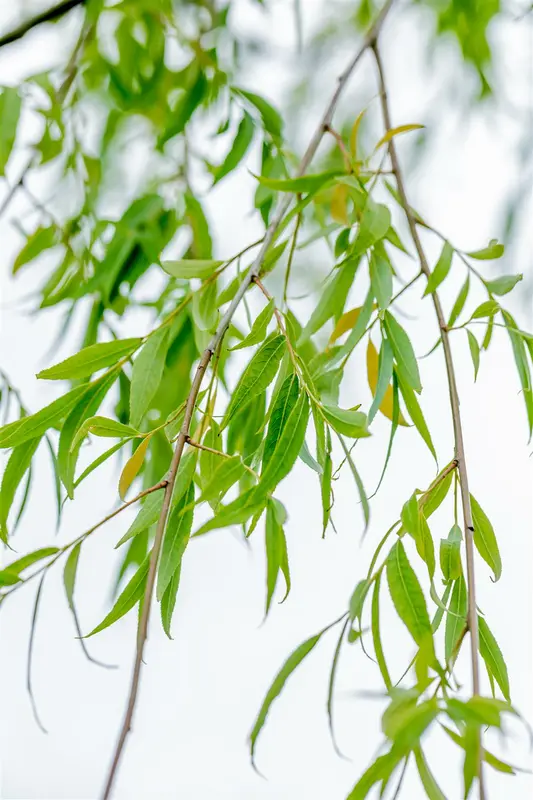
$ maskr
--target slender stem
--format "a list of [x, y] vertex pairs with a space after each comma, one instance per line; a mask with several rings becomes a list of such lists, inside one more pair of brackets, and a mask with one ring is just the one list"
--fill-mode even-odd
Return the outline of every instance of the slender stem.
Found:
[[343, 158], [347, 173], [353, 173], [353, 169], [351, 161], [350, 155], [344, 142], [341, 135], [331, 126], [329, 124], [326, 131], [331, 134], [336, 141], [340, 152]]
[[[432, 296], [444, 352], [455, 441], [455, 453], [460, 481], [464, 526], [468, 590], [468, 626], [470, 633], [472, 680], [473, 695], [480, 695], [479, 641], [474, 560], [473, 522], [468, 481], [460, 406], [455, 370], [448, 331], [441, 303], [437, 292], [433, 292]], [[398, 191], [422, 270], [428, 278], [431, 272], [418, 232], [416, 220], [409, 203], [395, 145], [394, 138], [387, 143], [392, 167], [397, 183]], [[383, 65], [377, 42], [372, 45], [378, 71], [382, 110], [386, 129], [390, 130], [392, 126]], [[478, 765], [480, 800], [485, 800], [485, 791], [481, 756]]]
[[[292, 201], [292, 194], [287, 194], [280, 204], [268, 227], [260, 248], [253, 263], [219, 324], [218, 328], [203, 354], [197, 368], [188, 397], [183, 425], [176, 444], [152, 550], [137, 638], [137, 648], [127, 707], [104, 790], [101, 800], [108, 800], [111, 794], [116, 774], [131, 725], [136, 704], [153, 593], [161, 548], [172, 495], [184, 447], [190, 432], [190, 424], [203, 378], [212, 356], [219, 346], [246, 291], [259, 275], [267, 252]], [[351, 75], [368, 48], [374, 44], [394, 0], [387, 0], [378, 16], [366, 35], [358, 51], [338, 79], [335, 91], [315, 131], [300, 163], [296, 176], [302, 176], [307, 170], [322, 140], [326, 129], [330, 125], [340, 97]]]
[[[288, 296], [288, 289], [291, 271], [296, 248], [298, 235], [302, 219], [302, 215], [300, 212], [297, 217], [290, 248], [285, 275], [284, 283], [283, 300], [285, 306], [287, 306]], [[300, 195], [298, 195], [298, 199], [300, 199]]]
[[[187, 437], [187, 444], [193, 447], [210, 453], [225, 459], [229, 459], [233, 457], [228, 454], [223, 452], [209, 447], [202, 444]], [[241, 459], [242, 466], [251, 474], [257, 479], [259, 477], [255, 471], [250, 467]]]
[[63, 0], [63, 1], [44, 11], [23, 23], [0, 38], [0, 47], [10, 44], [20, 39], [31, 30], [41, 24], [57, 20], [71, 10], [78, 6], [85, 4], [85, 0]]

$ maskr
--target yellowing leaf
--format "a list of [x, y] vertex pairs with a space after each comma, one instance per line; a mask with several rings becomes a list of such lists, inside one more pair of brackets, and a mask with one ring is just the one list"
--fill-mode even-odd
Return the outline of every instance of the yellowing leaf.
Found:
[[407, 124], [405, 125], [397, 126], [387, 131], [377, 144], [374, 151], [376, 151], [382, 146], [390, 141], [394, 137], [400, 134], [412, 131], [413, 130], [424, 128], [424, 125], [418, 124]]
[[345, 333], [352, 329], [356, 323], [361, 311], [361, 307], [356, 307], [344, 313], [339, 319], [329, 339], [328, 346], [329, 347]]
[[146, 437], [141, 443], [127, 462], [124, 467], [119, 480], [119, 494], [121, 499], [124, 500], [128, 490], [141, 469], [150, 441], [151, 437]]
[[347, 211], [348, 185], [343, 184], [337, 184], [333, 190], [330, 209], [332, 218], [337, 222], [348, 227], [349, 223]]
[[[369, 385], [373, 397], [375, 396], [378, 384], [378, 369], [379, 359], [377, 350], [370, 339], [369, 340], [367, 351], [367, 372]], [[392, 386], [389, 384], [386, 390], [382, 401], [379, 408], [382, 414], [390, 420], [393, 421], [393, 393]], [[409, 426], [400, 411], [398, 423], [403, 426]]]
[[350, 150], [353, 157], [355, 158], [357, 151], [357, 141], [359, 128], [366, 110], [367, 109], [363, 109], [358, 115], [355, 121], [351, 131], [350, 138]]

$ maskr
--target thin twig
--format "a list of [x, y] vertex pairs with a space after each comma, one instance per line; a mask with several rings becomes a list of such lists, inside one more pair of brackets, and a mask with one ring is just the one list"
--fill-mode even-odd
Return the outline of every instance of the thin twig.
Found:
[[[292, 194], [287, 194], [280, 204], [268, 227], [260, 249], [249, 271], [241, 284], [199, 362], [188, 397], [183, 425], [177, 440], [153, 545], [139, 625], [136, 654], [127, 707], [102, 797], [106, 800], [110, 797], [116, 774], [131, 725], [136, 703], [154, 587], [161, 548], [177, 473], [187, 438], [190, 432], [190, 425], [198, 395], [207, 366], [222, 340], [245, 293], [254, 280], [258, 277], [267, 252], [275, 237], [276, 232], [292, 202]], [[394, 0], [387, 0], [376, 20], [369, 30], [360, 48], [338, 79], [337, 87], [313, 135], [295, 176], [302, 176], [307, 170], [322, 140], [325, 130], [330, 125], [340, 97], [351, 75], [366, 51], [375, 41]]]
[[[432, 297], [439, 326], [446, 367], [455, 442], [455, 451], [460, 481], [464, 523], [468, 592], [468, 626], [470, 633], [472, 678], [473, 694], [480, 695], [479, 643], [478, 620], [477, 616], [473, 534], [474, 530], [470, 498], [462, 425], [456, 376], [448, 331], [440, 299], [437, 292], [433, 292]], [[397, 184], [399, 194], [422, 270], [426, 276], [430, 276], [431, 272], [418, 232], [415, 217], [409, 204], [393, 137], [388, 143], [388, 149]], [[388, 131], [392, 128], [392, 124], [387, 95], [383, 65], [377, 42], [372, 45], [379, 76], [381, 101], [385, 127]], [[480, 800], [484, 800], [485, 792], [480, 747], [480, 758], [478, 763], [479, 789]]]
[[86, 0], [63, 0], [63, 1], [26, 21], [0, 38], [0, 47], [10, 44], [22, 38], [23, 36], [34, 28], [44, 23], [55, 21], [76, 7], [84, 4]]
[[340, 152], [343, 158], [347, 173], [353, 173], [353, 168], [349, 152], [343, 140], [341, 135], [329, 124], [326, 131], [331, 134], [336, 141]]
[[[299, 230], [302, 218], [302, 214], [300, 212], [297, 217], [290, 248], [284, 280], [283, 301], [285, 306], [287, 306], [288, 292], [288, 288], [292, 266], [294, 258]], [[298, 200], [300, 199], [300, 195], [298, 195]]]
[[43, 585], [46, 573], [42, 575], [37, 590], [32, 615], [30, 634], [28, 646], [27, 667], [27, 676], [26, 684], [32, 708], [33, 714], [37, 724], [44, 734], [48, 732], [42, 723], [38, 713], [35, 697], [33, 692], [31, 672], [32, 668], [33, 652], [37, 618]]

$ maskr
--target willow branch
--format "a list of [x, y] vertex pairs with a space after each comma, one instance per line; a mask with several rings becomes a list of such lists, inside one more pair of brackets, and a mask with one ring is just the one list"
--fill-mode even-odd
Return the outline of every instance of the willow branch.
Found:
[[[184, 448], [190, 433], [190, 425], [199, 391], [209, 362], [220, 344], [243, 297], [249, 287], [259, 275], [267, 252], [294, 197], [289, 193], [281, 202], [268, 227], [260, 249], [249, 271], [242, 282], [198, 364], [187, 401], [183, 425], [177, 440], [170, 469], [161, 512], [157, 525], [150, 561], [137, 639], [137, 648], [126, 711], [102, 798], [107, 800], [110, 796], [127, 737], [130, 731], [136, 704], [153, 593], [160, 554], [173, 491]], [[297, 170], [296, 177], [302, 176], [307, 170], [321, 142], [325, 132], [330, 125], [340, 97], [350, 77], [367, 49], [374, 44], [394, 0], [387, 0], [380, 13], [366, 35], [360, 48], [338, 79], [335, 91], [317, 127]]]
[[20, 39], [27, 33], [36, 27], [47, 22], [52, 22], [60, 18], [76, 7], [84, 4], [86, 0], [64, 0], [59, 3], [24, 22], [21, 25], [0, 37], [0, 47], [10, 44]]
[[[438, 292], [432, 292], [432, 298], [439, 326], [445, 360], [455, 443], [455, 453], [460, 482], [462, 505], [463, 510], [468, 590], [468, 627], [470, 634], [472, 681], [473, 695], [480, 695], [479, 641], [474, 560], [473, 522], [469, 489], [459, 397], [455, 370], [447, 326]], [[431, 271], [418, 232], [416, 220], [409, 203], [393, 137], [388, 144], [388, 150], [402, 205], [423, 273], [429, 278]], [[374, 53], [379, 77], [381, 102], [385, 128], [390, 131], [392, 125], [383, 66], [377, 42], [373, 42], [372, 48]], [[478, 765], [480, 800], [484, 800], [485, 794], [481, 759], [481, 755]]]

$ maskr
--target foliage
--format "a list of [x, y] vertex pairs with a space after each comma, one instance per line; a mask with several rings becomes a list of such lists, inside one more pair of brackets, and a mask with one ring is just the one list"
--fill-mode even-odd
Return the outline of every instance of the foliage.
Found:
[[[298, 460], [316, 473], [323, 507], [318, 534], [326, 537], [333, 524], [334, 480], [342, 468], [350, 470], [361, 506], [361, 529], [369, 527], [371, 505], [352, 448], [370, 435], [378, 412], [390, 423], [390, 442], [382, 470], [385, 475], [398, 424], [409, 428], [438, 457], [426, 419], [419, 361], [407, 325], [399, 320], [397, 301], [406, 289], [420, 282], [419, 306], [433, 302], [446, 359], [456, 432], [461, 426], [449, 340], [470, 350], [476, 377], [483, 357], [502, 327], [509, 337], [531, 437], [533, 429], [533, 335], [523, 332], [505, 306], [505, 297], [521, 279], [521, 275], [494, 277], [484, 264], [502, 257], [504, 247], [497, 241], [466, 253], [431, 227], [407, 202], [395, 149], [396, 136], [410, 136], [420, 125], [390, 125], [377, 39], [391, 3], [386, 5], [361, 47], [375, 50], [386, 124], [367, 151], [357, 138], [365, 110], [354, 116], [347, 136], [332, 127], [332, 104], [297, 172], [282, 116], [267, 99], [240, 85], [240, 66], [247, 44], [234, 34], [231, 3], [91, 0], [61, 5], [35, 22], [52, 20], [79, 4], [79, 37], [68, 64], [1, 90], [0, 171], [34, 203], [32, 224], [27, 224], [11, 271], [40, 277], [36, 267], [45, 256], [52, 268], [39, 286], [36, 314], [53, 307], [65, 311], [64, 337], [74, 316], [85, 313], [84, 335], [77, 352], [39, 372], [37, 380], [65, 382], [55, 401], [31, 414], [6, 376], [2, 374], [2, 402], [7, 422], [0, 430], [0, 447], [9, 452], [1, 485], [0, 532], [7, 547], [28, 501], [38, 447], [49, 447], [58, 495], [58, 517], [66, 498], [75, 502], [78, 487], [115, 454], [128, 453], [116, 491], [123, 503], [105, 519], [61, 547], [45, 547], [11, 561], [0, 573], [1, 601], [62, 564], [67, 602], [80, 635], [75, 603], [76, 574], [85, 541], [120, 511], [138, 503], [137, 516], [116, 545], [123, 554], [113, 607], [87, 638], [110, 626], [134, 608], [139, 607], [138, 651], [123, 740], [133, 713], [152, 596], [159, 602], [163, 627], [168, 637], [191, 539], [223, 527], [240, 526], [245, 537], [264, 535], [267, 565], [265, 615], [282, 582], [286, 598], [292, 586], [284, 527], [288, 512], [275, 494]], [[374, 651], [389, 702], [382, 716], [384, 750], [357, 781], [349, 798], [363, 798], [379, 783], [382, 793], [412, 756], [428, 798], [444, 797], [421, 746], [428, 729], [439, 728], [454, 741], [464, 762], [464, 796], [481, 780], [482, 761], [509, 774], [514, 770], [481, 746], [481, 728], [502, 726], [502, 714], [514, 715], [506, 662], [486, 619], [477, 613], [472, 567], [475, 549], [498, 581], [502, 568], [496, 534], [483, 508], [469, 493], [461, 434], [446, 454], [449, 462], [425, 491], [415, 489], [380, 543], [343, 616], [300, 645], [285, 661], [267, 694], [250, 736], [253, 757], [271, 705], [296, 669], [330, 628], [343, 624], [333, 660], [328, 705], [331, 723], [335, 670], [345, 646], [357, 641]], [[264, 237], [225, 259], [215, 252], [200, 184], [212, 188], [246, 161], [253, 148], [261, 154], [253, 208], [265, 225]], [[474, 65], [486, 93], [491, 59], [487, 31], [500, 3], [418, 2], [435, 10], [438, 34], [456, 36], [466, 61]], [[306, 252], [319, 239], [329, 246], [330, 272], [307, 318], [298, 318], [287, 297], [296, 249]], [[392, 682], [379, 608], [386, 587], [415, 654], [401, 680]], [[475, 680], [471, 698], [458, 693], [454, 670], [456, 658], [467, 639], [492, 682], [494, 697], [481, 697]], [[347, 409], [340, 404], [340, 389], [354, 353], [365, 352], [372, 404], [364, 410], [355, 396]], [[456, 501], [447, 538], [438, 540], [430, 517], [452, 492], [461, 492], [465, 526], [460, 528]], [[132, 193], [123, 178], [133, 136], [144, 141], [147, 167]], [[394, 223], [399, 210], [405, 215], [421, 268], [404, 279], [399, 254], [411, 251]], [[45, 164], [51, 170], [54, 193], [45, 203], [35, 201], [26, 184]], [[464, 277], [456, 301], [444, 317], [438, 293], [443, 282], [461, 271]], [[250, 293], [262, 299], [262, 308], [244, 331], [233, 315]], [[121, 339], [121, 321], [140, 309], [148, 320], [147, 333]], [[323, 136], [331, 138], [334, 165], [308, 169]], [[427, 264], [418, 229], [443, 242], [434, 268]], [[40, 121], [40, 133], [32, 143], [23, 145], [21, 115], [27, 111]], [[31, 156], [19, 179], [12, 181], [12, 155], [25, 145]], [[368, 0], [358, 3], [357, 24], [368, 26], [379, 10]], [[265, 285], [273, 271], [284, 274], [284, 291], [272, 297]], [[213, 164], [202, 133], [222, 142], [224, 155]], [[483, 289], [487, 300], [466, 312], [472, 283]], [[109, 796], [123, 745], [121, 741], [104, 796]], [[101, 438], [115, 440], [106, 450], [97, 449]], [[110, 197], [119, 211], [109, 215]], [[146, 286], [157, 287], [147, 301]], [[340, 78], [343, 89], [352, 69]]]

